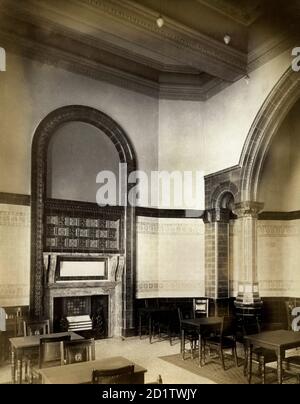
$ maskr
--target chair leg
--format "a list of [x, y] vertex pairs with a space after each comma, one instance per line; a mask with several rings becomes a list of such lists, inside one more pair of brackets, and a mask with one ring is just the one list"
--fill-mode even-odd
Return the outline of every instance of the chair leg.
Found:
[[222, 347], [220, 347], [220, 355], [221, 359], [222, 367], [225, 372], [226, 368], [225, 370], [225, 364], [224, 355]]
[[237, 349], [236, 344], [233, 348], [233, 352], [235, 361], [236, 368], [237, 367], [239, 366], [237, 353]]
[[206, 362], [206, 348], [205, 341], [203, 341], [202, 344], [202, 359], [204, 366]]
[[243, 370], [245, 378], [247, 376], [248, 362], [248, 351], [246, 347], [244, 349], [244, 370]]
[[252, 378], [252, 351], [250, 348], [248, 363], [249, 370], [248, 373], [248, 383], [251, 384]]
[[191, 355], [192, 359], [194, 359], [194, 345], [192, 340], [190, 341]]
[[265, 364], [264, 357], [261, 357], [259, 361], [260, 361], [260, 366], [261, 376], [262, 384], [265, 384], [265, 375], [266, 377], [265, 370]]

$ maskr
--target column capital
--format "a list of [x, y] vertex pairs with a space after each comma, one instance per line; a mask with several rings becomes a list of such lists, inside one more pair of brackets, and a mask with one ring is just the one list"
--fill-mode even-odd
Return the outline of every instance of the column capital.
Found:
[[229, 209], [219, 208], [213, 208], [215, 209], [211, 209], [205, 210], [203, 217], [204, 224], [205, 223], [214, 223], [216, 222], [229, 223], [231, 215], [231, 211]]
[[249, 201], [245, 201], [240, 203], [235, 204], [233, 212], [239, 217], [250, 217], [257, 218], [258, 214], [263, 210], [264, 204], [259, 202]]

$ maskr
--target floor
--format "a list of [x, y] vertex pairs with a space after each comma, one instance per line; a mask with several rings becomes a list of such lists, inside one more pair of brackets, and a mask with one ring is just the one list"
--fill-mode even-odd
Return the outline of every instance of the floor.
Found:
[[[162, 375], [163, 383], [168, 384], [215, 384], [207, 379], [180, 368], [160, 359], [163, 356], [179, 353], [180, 349], [180, 345], [179, 340], [175, 340], [171, 347], [169, 341], [164, 340], [162, 341], [154, 341], [151, 345], [146, 337], [140, 340], [138, 337], [124, 339], [116, 338], [96, 341], [96, 359], [107, 358], [115, 356], [123, 356], [144, 367], [148, 370], [145, 379], [146, 382], [152, 382], [157, 379], [158, 375]], [[9, 362], [0, 368], [0, 384], [10, 383], [11, 378]]]
[[[192, 373], [186, 370], [160, 359], [160, 357], [179, 353], [180, 349], [180, 344], [179, 339], [174, 340], [171, 347], [168, 340], [155, 340], [151, 345], [147, 337], [140, 339], [136, 337], [124, 339], [120, 338], [114, 338], [96, 341], [96, 359], [109, 358], [115, 356], [123, 356], [144, 367], [148, 370], [145, 379], [145, 383], [155, 381], [160, 374], [164, 384], [215, 384], [214, 382], [204, 377]], [[0, 384], [10, 383], [11, 377], [9, 361], [0, 367]], [[295, 354], [295, 352], [289, 352], [289, 354]], [[299, 351], [296, 352], [299, 356]]]

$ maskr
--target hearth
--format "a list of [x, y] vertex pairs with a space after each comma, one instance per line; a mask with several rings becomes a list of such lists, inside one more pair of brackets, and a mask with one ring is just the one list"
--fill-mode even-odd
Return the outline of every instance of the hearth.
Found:
[[[87, 334], [95, 339], [108, 338], [108, 295], [97, 295], [95, 296], [80, 296], [60, 297], [54, 299], [54, 311], [53, 326], [54, 332], [73, 331], [80, 333]], [[72, 324], [68, 319], [72, 318]]]

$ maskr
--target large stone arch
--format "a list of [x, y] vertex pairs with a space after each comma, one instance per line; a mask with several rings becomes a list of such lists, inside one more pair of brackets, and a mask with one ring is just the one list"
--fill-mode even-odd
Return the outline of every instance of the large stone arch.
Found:
[[[46, 196], [47, 152], [50, 139], [58, 128], [63, 124], [74, 121], [78, 121], [90, 124], [99, 129], [110, 138], [119, 154], [120, 162], [127, 164], [128, 175], [137, 168], [137, 162], [134, 149], [130, 141], [125, 132], [118, 123], [102, 112], [90, 107], [77, 105], [70, 105], [55, 110], [45, 117], [38, 126], [33, 137], [32, 150], [31, 195], [31, 281], [30, 309], [33, 316], [38, 318], [43, 316], [43, 234], [44, 204]], [[124, 228], [126, 244], [126, 271], [124, 275], [123, 296], [123, 330], [133, 329], [134, 323], [133, 307], [135, 287], [135, 208], [129, 205], [126, 208]]]
[[288, 113], [300, 97], [300, 74], [289, 68], [283, 75], [279, 81], [275, 86], [265, 101], [257, 115], [251, 127], [243, 148], [239, 164], [241, 168], [240, 188], [241, 202], [246, 201], [257, 201], [258, 186], [263, 165], [265, 159], [274, 136]]

